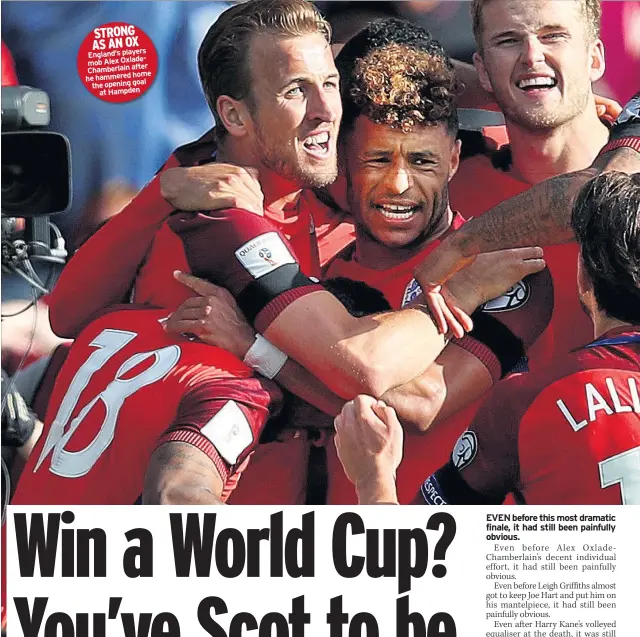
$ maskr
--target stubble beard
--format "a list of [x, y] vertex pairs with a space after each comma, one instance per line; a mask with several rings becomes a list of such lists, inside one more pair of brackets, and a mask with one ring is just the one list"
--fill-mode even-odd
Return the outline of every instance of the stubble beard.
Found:
[[304, 151], [296, 152], [293, 142], [289, 141], [285, 143], [273, 143], [263, 134], [262, 130], [258, 130], [256, 137], [260, 161], [271, 170], [286, 179], [304, 188], [322, 188], [334, 182], [337, 177], [337, 156], [335, 151], [331, 161], [327, 161], [320, 169], [305, 165], [304, 159], [301, 155]]
[[523, 109], [507, 104], [496, 94], [496, 100], [502, 111], [506, 121], [510, 122], [527, 131], [536, 132], [555, 129], [570, 122], [587, 110], [589, 99], [589, 91], [578, 92], [574, 90], [567, 101], [554, 110], [539, 108]]

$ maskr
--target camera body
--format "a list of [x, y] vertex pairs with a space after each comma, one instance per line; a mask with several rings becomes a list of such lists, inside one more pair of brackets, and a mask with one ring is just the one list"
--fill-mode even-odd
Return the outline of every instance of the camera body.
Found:
[[1, 88], [2, 123], [1, 212], [2, 265], [7, 266], [13, 261], [36, 255], [56, 256], [52, 246], [50, 216], [67, 211], [71, 204], [71, 159], [69, 141], [64, 135], [41, 129], [50, 123], [50, 101], [46, 92], [26, 86], [6, 86]]

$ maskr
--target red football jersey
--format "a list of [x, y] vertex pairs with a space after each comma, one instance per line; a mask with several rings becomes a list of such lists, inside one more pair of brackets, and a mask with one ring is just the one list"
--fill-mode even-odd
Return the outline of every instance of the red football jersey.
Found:
[[[453, 444], [472, 420], [480, 402], [475, 402], [447, 419], [437, 423], [425, 434], [407, 428], [403, 460], [397, 472], [397, 486], [400, 503], [410, 502], [425, 475], [425, 465], [434, 471], [447, 461]], [[550, 317], [552, 300], [548, 288], [549, 277], [546, 271], [527, 279], [513, 288], [513, 296], [506, 295], [486, 305], [485, 312], [496, 318], [528, 347], [545, 328]], [[374, 270], [365, 268], [356, 262], [347, 258], [338, 258], [328, 267], [325, 278], [344, 277], [363, 282], [383, 292], [393, 309], [399, 309], [412, 301], [420, 294], [421, 290], [414, 277], [415, 268], [441, 241], [436, 240], [425, 247], [421, 253], [401, 264], [388, 270]], [[345, 475], [333, 444], [331, 440], [327, 447], [327, 460], [329, 479], [327, 500], [329, 504], [351, 505], [357, 503], [356, 491]], [[455, 345], [469, 351], [485, 364], [496, 382], [500, 377], [500, 364], [496, 355], [490, 347], [468, 335], [464, 339], [452, 341]], [[456, 230], [463, 225], [464, 219], [456, 213], [450, 230]], [[511, 300], [511, 306], [500, 302], [507, 299]]]
[[[210, 130], [202, 138], [175, 151], [158, 173], [126, 207], [93, 235], [68, 263], [60, 277], [52, 294], [51, 305], [51, 321], [54, 331], [61, 336], [72, 337], [101, 309], [124, 301], [127, 293], [133, 286], [141, 266], [145, 264], [143, 280], [138, 282], [138, 287], [146, 286], [144, 297], [150, 296], [150, 291], [171, 283], [173, 269], [189, 270], [182, 246], [165, 232], [154, 248], [154, 238], [158, 230], [173, 211], [172, 207], [162, 196], [160, 188], [160, 173], [169, 168], [180, 166], [194, 166], [211, 160], [216, 150], [214, 134]], [[321, 276], [321, 267], [354, 239], [353, 226], [348, 215], [321, 203], [311, 191], [303, 191], [296, 204], [287, 210], [280, 212], [265, 209], [265, 219], [290, 242], [296, 259], [303, 273], [309, 276]], [[179, 304], [185, 295], [174, 291], [170, 297]], [[269, 180], [269, 174], [263, 171], [262, 180]], [[110, 269], [104, 270], [104, 262], [110, 262]]]
[[[518, 375], [500, 382], [488, 397], [468, 431], [464, 433], [454, 450], [452, 460], [466, 484], [481, 496], [500, 501], [509, 492], [529, 504], [640, 504], [640, 326], [612, 330], [599, 339], [564, 358], [548, 370]], [[448, 501], [453, 502], [456, 495], [455, 487], [448, 494], [447, 483], [435, 485], [431, 477], [425, 484], [441, 488]]]
[[[544, 257], [552, 277], [554, 294], [553, 316], [546, 330], [528, 352], [531, 369], [539, 369], [549, 365], [551, 361], [588, 342], [592, 336], [591, 322], [580, 306], [577, 290], [577, 267], [578, 245], [574, 242], [560, 245], [544, 247]], [[462, 162], [458, 171], [450, 183], [451, 204], [466, 218], [477, 217], [504, 201], [530, 188], [530, 184], [517, 179], [509, 172], [495, 167], [488, 155], [477, 155]]]
[[[413, 274], [416, 268], [432, 250], [440, 244], [440, 238], [431, 243], [422, 251], [410, 259], [394, 267], [383, 270], [365, 268], [353, 259], [353, 253], [339, 256], [332, 261], [327, 268], [323, 278], [328, 279], [339, 277], [344, 277], [352, 280], [361, 281], [382, 292], [392, 308], [399, 309], [414, 300], [422, 292]], [[456, 213], [449, 228], [442, 238], [461, 227], [464, 223], [463, 217]]]
[[167, 311], [126, 309], [112, 312], [92, 322], [75, 341], [61, 369], [48, 406], [43, 434], [31, 455], [19, 482], [13, 504], [133, 504], [142, 493], [144, 475], [151, 455], [157, 446], [167, 441], [179, 441], [194, 445], [211, 458], [225, 483], [224, 498], [228, 497], [241, 469], [256, 446], [261, 432], [280, 394], [274, 383], [255, 377], [250, 369], [226, 351], [165, 333], [162, 324]]

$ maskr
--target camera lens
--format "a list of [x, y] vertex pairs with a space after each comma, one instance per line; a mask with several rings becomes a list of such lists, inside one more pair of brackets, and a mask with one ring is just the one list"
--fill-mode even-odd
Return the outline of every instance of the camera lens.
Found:
[[28, 167], [17, 164], [2, 165], [1, 180], [2, 210], [7, 214], [17, 214], [22, 210], [32, 207], [35, 203], [44, 204], [42, 198], [47, 196], [42, 184]]
[[70, 196], [68, 147], [66, 139], [60, 135], [47, 132], [20, 131], [3, 133], [1, 185], [2, 203], [2, 213], [9, 216], [28, 217], [52, 214], [64, 210], [68, 205]]

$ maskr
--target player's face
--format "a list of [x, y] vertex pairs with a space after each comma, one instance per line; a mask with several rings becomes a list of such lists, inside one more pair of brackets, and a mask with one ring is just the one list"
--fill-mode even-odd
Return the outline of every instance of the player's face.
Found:
[[404, 247], [428, 239], [444, 227], [448, 205], [448, 182], [454, 175], [459, 163], [459, 145], [448, 132], [445, 125], [417, 126], [410, 133], [375, 123], [364, 116], [359, 116], [343, 147], [347, 177], [349, 206], [355, 221], [373, 239], [391, 248]]
[[601, 77], [604, 70], [603, 46], [600, 40], [590, 41], [587, 32], [587, 21], [578, 0], [492, 0], [483, 7], [483, 56], [476, 54], [475, 60], [484, 89], [491, 91], [507, 119], [527, 130], [553, 129], [575, 118], [587, 108], [591, 92], [591, 83]]
[[251, 46], [252, 93], [254, 104], [251, 132], [257, 147], [259, 160], [280, 175], [305, 187], [321, 187], [334, 181], [337, 175], [337, 137], [342, 111], [339, 89], [339, 79], [330, 48], [323, 36], [318, 33], [283, 39], [265, 35], [256, 37]]

